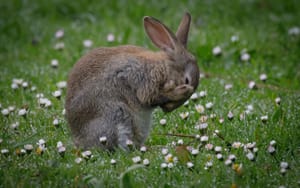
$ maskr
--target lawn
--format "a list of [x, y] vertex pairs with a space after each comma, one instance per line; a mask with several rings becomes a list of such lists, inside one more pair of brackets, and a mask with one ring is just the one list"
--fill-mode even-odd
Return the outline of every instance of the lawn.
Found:
[[[300, 4], [297, 0], [281, 0], [187, 1], [139, 1], [133, 2], [123, 1], [43, 1], [30, 1], [13, 0], [0, 2], [0, 111], [0, 187], [233, 187], [298, 187], [300, 183]], [[162, 21], [175, 31], [185, 10], [192, 14], [192, 21], [188, 48], [197, 58], [201, 73], [200, 83], [197, 91], [185, 105], [170, 113], [164, 113], [158, 108], [153, 115], [153, 129], [146, 143], [146, 148], [132, 150], [131, 152], [118, 151], [110, 153], [91, 148], [90, 152], [77, 150], [72, 142], [70, 131], [64, 118], [65, 84], [69, 71], [79, 58], [93, 48], [100, 46], [115, 46], [125, 44], [132, 44], [157, 50], [146, 36], [142, 24], [142, 18], [146, 15], [152, 16]]]

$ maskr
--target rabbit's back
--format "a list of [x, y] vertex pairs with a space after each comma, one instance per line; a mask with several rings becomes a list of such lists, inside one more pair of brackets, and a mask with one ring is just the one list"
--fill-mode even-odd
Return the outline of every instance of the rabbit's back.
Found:
[[94, 79], [98, 79], [104, 76], [109, 73], [109, 69], [114, 71], [114, 67], [124, 65], [124, 63], [128, 63], [128, 59], [136, 58], [135, 54], [147, 51], [143, 48], [134, 46], [121, 46], [119, 47], [110, 47], [112, 48], [106, 47], [98, 48], [93, 50], [89, 53], [81, 58], [75, 65], [69, 76], [68, 85], [68, 90], [69, 92], [67, 98], [67, 103], [73, 98], [76, 93], [84, 88], [90, 81]]

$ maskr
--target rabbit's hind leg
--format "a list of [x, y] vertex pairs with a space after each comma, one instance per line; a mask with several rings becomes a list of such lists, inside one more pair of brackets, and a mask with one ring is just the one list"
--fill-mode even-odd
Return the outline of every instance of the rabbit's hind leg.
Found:
[[99, 117], [90, 121], [83, 131], [84, 133], [83, 143], [84, 147], [88, 148], [95, 147], [99, 147], [102, 149], [112, 150], [116, 147], [118, 142], [117, 135], [117, 131], [114, 125], [112, 125], [105, 121], [105, 119]]
[[128, 119], [124, 121], [117, 124], [118, 138], [118, 147], [123, 150], [128, 151], [130, 148], [130, 146], [133, 146], [133, 138], [132, 125], [132, 121], [129, 120], [131, 119]]

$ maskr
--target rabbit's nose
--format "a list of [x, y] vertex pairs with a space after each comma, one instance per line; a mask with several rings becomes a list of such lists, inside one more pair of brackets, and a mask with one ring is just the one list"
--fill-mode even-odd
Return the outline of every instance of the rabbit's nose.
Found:
[[190, 76], [186, 75], [185, 76], [185, 84], [188, 85], [191, 83], [191, 79]]
[[197, 88], [199, 81], [199, 70], [196, 64], [190, 64], [186, 67], [184, 77], [184, 83], [191, 86], [195, 89]]

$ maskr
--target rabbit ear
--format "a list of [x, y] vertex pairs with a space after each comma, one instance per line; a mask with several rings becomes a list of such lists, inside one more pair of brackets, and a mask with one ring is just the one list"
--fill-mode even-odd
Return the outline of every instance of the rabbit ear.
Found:
[[178, 28], [176, 34], [177, 39], [184, 45], [185, 48], [187, 45], [188, 35], [190, 26], [191, 18], [191, 16], [187, 11], [184, 15]]
[[159, 48], [165, 51], [173, 51], [175, 50], [176, 38], [174, 34], [163, 24], [159, 21], [154, 18], [146, 16], [145, 18], [144, 16], [144, 27], [147, 34], [153, 43]]

